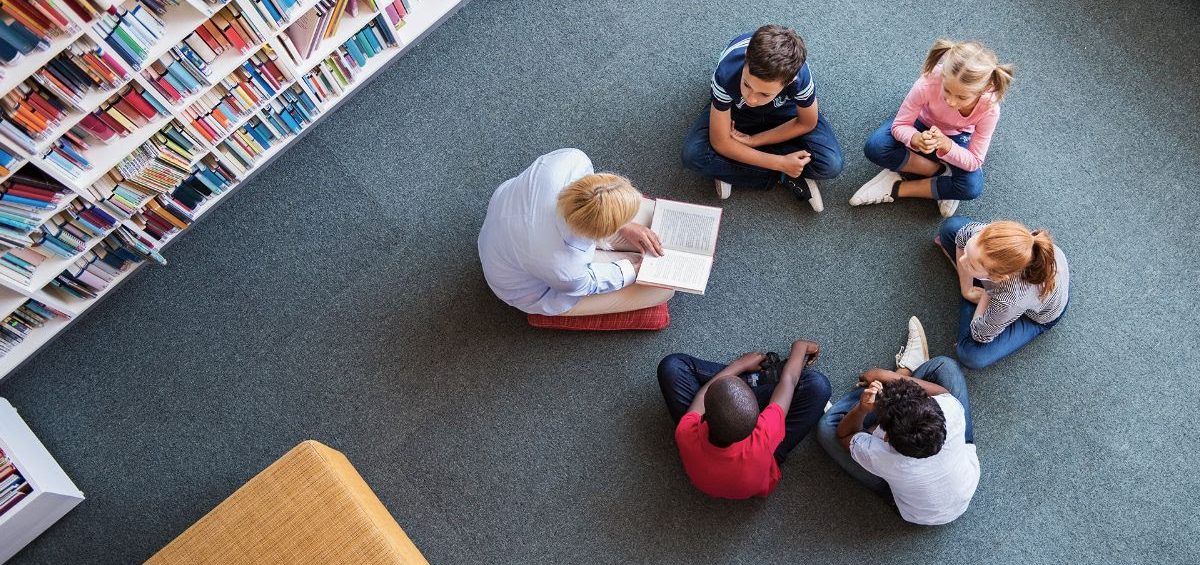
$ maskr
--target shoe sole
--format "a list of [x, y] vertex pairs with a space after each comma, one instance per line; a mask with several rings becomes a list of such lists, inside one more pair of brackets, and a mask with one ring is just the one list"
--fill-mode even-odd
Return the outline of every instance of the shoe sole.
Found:
[[820, 192], [815, 183], [808, 184], [811, 197], [808, 202], [814, 211], [818, 213], [822, 212], [824, 210], [823, 199]]

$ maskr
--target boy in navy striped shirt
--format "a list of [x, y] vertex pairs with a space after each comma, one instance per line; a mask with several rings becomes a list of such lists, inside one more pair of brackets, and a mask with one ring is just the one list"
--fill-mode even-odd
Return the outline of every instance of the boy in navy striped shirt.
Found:
[[732, 185], [769, 189], [778, 181], [819, 212], [823, 209], [821, 196], [814, 181], [835, 178], [844, 167], [841, 148], [829, 124], [819, 113], [814, 83], [807, 65], [805, 43], [792, 29], [776, 25], [768, 25], [733, 39], [722, 54], [711, 83], [711, 103], [695, 122], [684, 144], [683, 159], [685, 166], [714, 179], [720, 199], [729, 198]]

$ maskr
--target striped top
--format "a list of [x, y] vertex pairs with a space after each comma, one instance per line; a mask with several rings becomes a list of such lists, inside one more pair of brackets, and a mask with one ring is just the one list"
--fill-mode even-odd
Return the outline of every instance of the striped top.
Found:
[[816, 101], [815, 88], [807, 63], [802, 64], [795, 78], [785, 86], [772, 102], [759, 107], [748, 107], [741, 91], [742, 73], [746, 58], [746, 52], [754, 32], [748, 32], [734, 38], [720, 55], [717, 68], [710, 83], [712, 107], [721, 112], [733, 110], [735, 120], [751, 117], [765, 119], [773, 123], [782, 123], [797, 116], [797, 107], [808, 108]]
[[[1023, 315], [1040, 324], [1052, 323], [1064, 312], [1068, 301], [1069, 281], [1069, 267], [1063, 251], [1056, 244], [1055, 249], [1056, 274], [1054, 291], [1044, 299], [1040, 298], [1041, 285], [1030, 284], [1016, 276], [1002, 282], [980, 280], [989, 297], [989, 304], [983, 315], [972, 319], [971, 334], [974, 340], [981, 343], [989, 343], [1009, 326]], [[958, 249], [964, 249], [968, 241], [985, 227], [984, 223], [973, 222], [963, 226], [956, 234], [955, 243]]]

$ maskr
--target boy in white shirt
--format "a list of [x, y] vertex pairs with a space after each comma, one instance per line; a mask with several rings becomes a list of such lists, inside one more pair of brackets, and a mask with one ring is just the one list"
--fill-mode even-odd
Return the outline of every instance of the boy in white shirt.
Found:
[[851, 475], [872, 490], [893, 500], [902, 517], [909, 522], [925, 525], [938, 525], [951, 522], [965, 512], [978, 484], [980, 469], [975, 447], [965, 378], [957, 363], [946, 356], [928, 360], [926, 342], [920, 322], [914, 317], [909, 321], [909, 341], [897, 356], [897, 372], [876, 368], [863, 373], [860, 383], [865, 389], [852, 391], [832, 406], [818, 424], [818, 440], [831, 457]]

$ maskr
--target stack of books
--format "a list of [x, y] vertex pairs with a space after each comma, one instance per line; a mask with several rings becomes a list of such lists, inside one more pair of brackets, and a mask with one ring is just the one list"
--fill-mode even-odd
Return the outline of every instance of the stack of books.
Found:
[[[6, 0], [0, 4], [0, 64], [9, 65], [19, 62], [22, 57], [34, 51], [47, 49], [54, 39], [77, 31], [78, 26], [69, 19], [62, 8], [46, 0]], [[93, 7], [84, 8], [81, 2], [67, 2], [67, 7], [89, 20]]]
[[293, 85], [270, 103], [263, 111], [268, 123], [273, 126], [275, 130], [285, 134], [298, 134], [305, 125], [315, 120], [320, 111], [310, 96], [298, 85]]
[[300, 2], [297, 0], [249, 0], [254, 6], [264, 21], [271, 23], [277, 29], [282, 25], [291, 20], [291, 13]]
[[0, 258], [0, 274], [26, 287], [30, 285], [33, 275], [41, 264], [46, 260], [45, 256], [29, 248], [20, 247], [7, 250]]
[[319, 63], [304, 76], [304, 81], [309, 85], [316, 96], [323, 102], [339, 97], [349, 85], [353, 83], [368, 60], [380, 54], [384, 49], [398, 45], [395, 37], [383, 16], [379, 15], [374, 18], [358, 33]]
[[192, 175], [168, 195], [162, 197], [170, 200], [169, 205], [180, 212], [185, 220], [189, 222], [195, 219], [200, 209], [212, 198], [222, 193], [236, 181], [236, 176], [214, 157], [211, 156], [198, 165]]
[[275, 96], [283, 84], [292, 80], [276, 63], [274, 54], [269, 47], [264, 47], [198, 100], [183, 111], [195, 131], [209, 142], [214, 143], [229, 134], [236, 123]]
[[36, 243], [30, 234], [45, 222], [51, 212], [73, 198], [73, 194], [67, 188], [30, 168], [26, 174], [14, 176], [0, 186], [0, 245], [27, 246]]
[[73, 257], [87, 250], [93, 240], [106, 235], [121, 221], [99, 206], [86, 204], [77, 200], [71, 203], [70, 209], [56, 215], [42, 225], [40, 229], [40, 240], [34, 250], [67, 258]]
[[150, 63], [142, 73], [143, 77], [154, 86], [156, 90], [173, 104], [178, 104], [188, 97], [200, 91], [209, 84], [206, 78], [206, 63], [185, 43], [173, 47], [159, 59]]
[[45, 66], [32, 76], [35, 80], [65, 100], [69, 100], [78, 105], [83, 104], [85, 95], [102, 90], [110, 90], [120, 85], [127, 78], [127, 74], [110, 54], [98, 46], [86, 36], [76, 41], [67, 49], [58, 54]]
[[398, 29], [405, 24], [404, 18], [407, 17], [410, 7], [407, 0], [392, 0], [388, 2], [385, 0], [384, 11], [391, 23], [393, 29]]
[[111, 97], [96, 110], [84, 117], [80, 122], [78, 127], [85, 131], [90, 137], [106, 143], [117, 137], [124, 137], [136, 130], [169, 115], [168, 109], [155, 97], [136, 84], [130, 84]]
[[[16, 505], [26, 496], [31, 493], [32, 487], [15, 467], [14, 464], [4, 452], [0, 449], [0, 516]], [[9, 341], [9, 331], [5, 329], [0, 340], [0, 351], [5, 353], [12, 348]], [[7, 329], [8, 323], [7, 318], [3, 324]]]
[[108, 178], [118, 183], [129, 184], [158, 193], [165, 193], [172, 190], [191, 174], [191, 162], [196, 155], [181, 153], [172, 145], [153, 139], [140, 146], [118, 164]]
[[162, 259], [147, 241], [123, 226], [82, 256], [53, 280], [48, 287], [67, 299], [88, 300], [95, 298], [129, 268], [151, 256], [156, 256], [156, 260]]
[[[94, 27], [98, 34], [128, 63], [136, 69], [143, 69], [153, 45], [159, 42], [166, 32], [166, 25], [156, 14], [165, 14], [168, 4], [155, 0], [141, 0], [134, 3], [133, 10], [126, 10], [111, 6], [98, 17]], [[179, 5], [178, 0], [165, 0], [172, 5]]]
[[317, 5], [290, 24], [279, 38], [291, 55], [298, 61], [302, 61], [310, 56], [322, 40], [334, 36], [338, 28], [343, 14], [349, 12], [352, 16], [358, 13], [358, 0], [318, 0]]
[[46, 139], [72, 110], [71, 105], [58, 95], [43, 87], [36, 81], [26, 80], [9, 92], [0, 100], [3, 116], [0, 120], [0, 135], [18, 146], [31, 152], [37, 142]]
[[[88, 188], [89, 193], [98, 201], [109, 202], [114, 208], [113, 213], [127, 220], [138, 207], [152, 196], [163, 192], [157, 184], [143, 184], [137, 173], [125, 178], [121, 171], [132, 172], [140, 169], [126, 167], [122, 169], [120, 165], [107, 173]], [[147, 155], [157, 155], [168, 152], [175, 157], [165, 157], [172, 163], [179, 163], [179, 158], [184, 158], [190, 162], [206, 151], [195, 137], [176, 122], [171, 121], [137, 150]]]
[[[49, 307], [36, 300], [30, 299], [0, 322], [0, 356], [6, 354], [23, 341], [34, 329], [42, 327], [50, 320], [61, 318], [70, 319], [68, 314]], [[0, 479], [0, 515], [8, 507], [4, 501], [6, 496], [11, 496], [15, 485], [11, 477], [4, 479]], [[15, 487], [17, 491], [23, 491], [26, 495], [31, 491], [27, 488]], [[3, 467], [0, 463], [0, 476], [4, 475]], [[18, 482], [24, 485], [26, 481], [22, 479]]]

